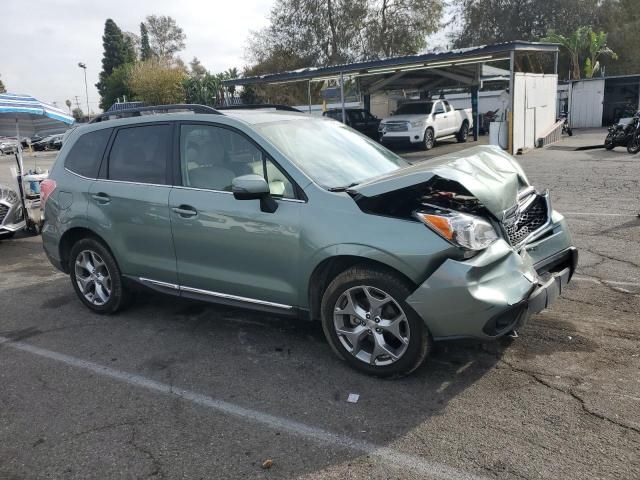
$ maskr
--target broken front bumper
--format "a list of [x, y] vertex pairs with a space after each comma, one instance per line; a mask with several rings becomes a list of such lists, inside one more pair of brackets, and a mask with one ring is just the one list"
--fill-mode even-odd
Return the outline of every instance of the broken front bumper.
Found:
[[486, 339], [502, 336], [523, 325], [531, 315], [539, 312], [553, 303], [569, 282], [577, 264], [577, 250], [572, 245], [565, 222], [562, 218], [553, 228], [563, 233], [563, 242], [558, 242], [558, 235], [550, 235], [548, 241], [564, 244], [547, 258], [533, 260], [525, 248], [518, 253], [504, 241], [500, 240], [478, 255], [466, 261], [447, 260], [421, 285], [406, 300], [422, 318], [435, 339], [471, 337]]

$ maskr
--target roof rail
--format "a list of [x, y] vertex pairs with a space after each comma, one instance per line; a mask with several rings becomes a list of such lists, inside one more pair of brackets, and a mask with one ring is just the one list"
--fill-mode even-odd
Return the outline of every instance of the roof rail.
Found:
[[121, 110], [104, 112], [92, 119], [89, 123], [94, 123], [123, 118], [136, 117], [140, 116], [176, 112], [182, 112], [186, 111], [198, 114], [222, 114], [217, 110], [209, 106], [194, 104], [175, 104], [171, 105], [147, 106]]
[[220, 106], [216, 108], [219, 110], [246, 110], [269, 109], [305, 113], [300, 110], [290, 106], [281, 104], [248, 104], [246, 105], [238, 105]]

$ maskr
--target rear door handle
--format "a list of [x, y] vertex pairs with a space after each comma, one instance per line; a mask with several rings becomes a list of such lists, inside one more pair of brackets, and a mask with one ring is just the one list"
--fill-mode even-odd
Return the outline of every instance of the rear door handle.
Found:
[[91, 195], [94, 200], [99, 204], [105, 205], [106, 204], [110, 203], [111, 200], [109, 195], [103, 192], [98, 192], [100, 193], [93, 194]]
[[172, 208], [173, 211], [182, 217], [185, 218], [193, 217], [197, 215], [197, 213], [196, 209], [190, 206], [186, 205], [180, 205], [182, 206]]

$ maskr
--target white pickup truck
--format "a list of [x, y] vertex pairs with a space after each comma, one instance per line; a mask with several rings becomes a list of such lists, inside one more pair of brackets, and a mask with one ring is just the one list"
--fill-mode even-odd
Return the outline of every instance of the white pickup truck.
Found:
[[466, 142], [470, 131], [473, 125], [473, 117], [471, 108], [456, 110], [445, 100], [418, 100], [402, 103], [393, 115], [382, 120], [379, 126], [380, 140], [384, 145], [391, 145], [420, 146], [426, 150], [433, 148], [435, 141], [448, 138], [457, 138], [458, 142]]

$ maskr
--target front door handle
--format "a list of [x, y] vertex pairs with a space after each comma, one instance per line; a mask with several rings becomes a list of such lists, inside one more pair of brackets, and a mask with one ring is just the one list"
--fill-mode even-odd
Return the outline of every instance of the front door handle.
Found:
[[109, 195], [103, 192], [98, 192], [100, 193], [93, 194], [91, 195], [94, 200], [99, 204], [104, 205], [110, 203], [111, 200]]
[[197, 213], [196, 209], [188, 205], [180, 205], [182, 206], [172, 208], [173, 212], [177, 213], [179, 215], [184, 218], [188, 218], [193, 217], [197, 215]]

